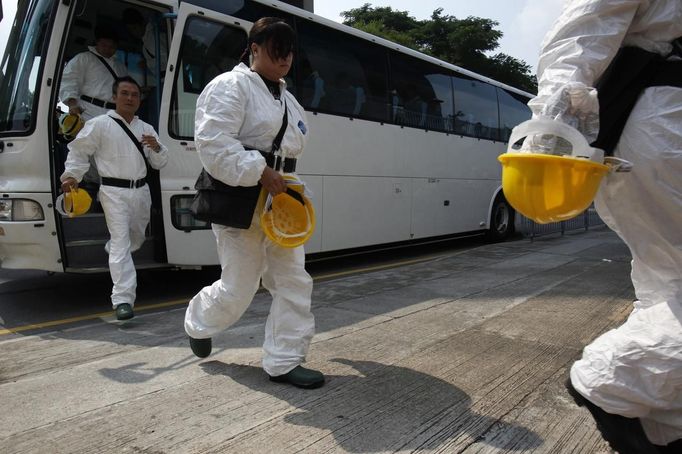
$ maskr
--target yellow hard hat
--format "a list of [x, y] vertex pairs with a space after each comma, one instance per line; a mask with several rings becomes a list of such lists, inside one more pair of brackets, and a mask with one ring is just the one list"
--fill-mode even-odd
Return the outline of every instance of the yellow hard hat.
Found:
[[58, 197], [55, 203], [55, 207], [58, 212], [64, 216], [73, 217], [87, 213], [89, 211], [92, 201], [91, 197], [86, 190], [79, 188], [62, 194]]
[[66, 113], [61, 116], [59, 121], [60, 127], [60, 132], [62, 136], [68, 140], [75, 138], [78, 133], [82, 128], [84, 124], [84, 122], [80, 116]]
[[310, 239], [315, 229], [315, 212], [311, 201], [305, 194], [305, 187], [303, 183], [290, 175], [283, 176], [287, 182], [287, 191], [273, 197], [269, 195], [260, 218], [262, 230], [268, 238], [281, 247], [292, 248], [302, 245]]
[[[541, 224], [566, 220], [576, 216], [588, 208], [594, 199], [603, 177], [610, 169], [603, 162], [603, 152], [588, 145], [582, 134], [570, 126], [556, 121], [535, 119], [527, 121], [514, 128], [510, 137], [508, 151], [497, 158], [502, 164], [502, 188], [507, 201], [520, 213], [536, 222]], [[552, 155], [529, 152], [515, 152], [511, 147], [525, 136], [550, 134], [562, 138], [571, 144], [571, 155]]]

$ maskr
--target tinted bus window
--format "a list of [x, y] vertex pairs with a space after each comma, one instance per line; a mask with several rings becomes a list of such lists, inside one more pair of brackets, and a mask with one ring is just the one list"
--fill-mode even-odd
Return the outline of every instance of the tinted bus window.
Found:
[[[42, 71], [43, 58], [49, 43], [48, 29], [54, 2], [49, 0], [19, 1], [1, 65], [0, 90], [0, 132], [27, 133], [32, 129], [35, 123], [34, 111], [37, 107], [40, 75]], [[13, 17], [9, 16], [3, 19], [5, 27]]]
[[497, 87], [500, 113], [500, 132], [502, 141], [508, 141], [512, 129], [518, 124], [531, 118], [531, 111], [527, 104], [529, 98], [498, 88]]
[[455, 95], [454, 133], [486, 139], [499, 140], [499, 126], [497, 97], [495, 87], [487, 83], [465, 77], [457, 74], [453, 79]]
[[299, 46], [298, 63], [298, 98], [304, 107], [334, 114], [383, 121], [387, 119], [386, 53], [384, 49], [365, 40], [332, 30], [306, 20], [297, 21]]
[[390, 58], [391, 78], [391, 121], [397, 124], [431, 130], [447, 131], [453, 115], [453, 95], [451, 77], [443, 70], [437, 66], [393, 51]]
[[188, 20], [185, 28], [180, 53], [180, 60], [177, 65], [177, 77], [171, 107], [171, 121], [168, 129], [174, 137], [179, 138], [192, 139], [194, 135], [194, 121], [196, 102], [203, 88], [214, 78], [224, 72], [229, 71], [237, 64], [246, 46], [247, 36], [243, 29], [197, 17], [193, 17]]

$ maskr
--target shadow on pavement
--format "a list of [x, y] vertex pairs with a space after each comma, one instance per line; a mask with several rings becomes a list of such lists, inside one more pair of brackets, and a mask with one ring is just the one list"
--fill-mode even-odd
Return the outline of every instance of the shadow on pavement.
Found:
[[[310, 391], [270, 382], [262, 370], [258, 367], [210, 361], [199, 364], [206, 373], [212, 375], [223, 375], [255, 391], [267, 394], [287, 402], [299, 410], [284, 415], [285, 421], [290, 424], [319, 428], [335, 437], [335, 444], [347, 452], [359, 453], [428, 450], [437, 450], [463, 435], [489, 446], [510, 451], [533, 450], [544, 442], [537, 434], [526, 428], [506, 423], [471, 410], [471, 398], [459, 388], [443, 380], [411, 369], [368, 361], [357, 361], [345, 359], [334, 359], [336, 363], [344, 364], [355, 370], [359, 375], [328, 375], [326, 386]], [[241, 443], [255, 443], [252, 438], [242, 440], [235, 438], [222, 448], [239, 449]], [[485, 436], [494, 427], [494, 433], [504, 432], [504, 437]]]

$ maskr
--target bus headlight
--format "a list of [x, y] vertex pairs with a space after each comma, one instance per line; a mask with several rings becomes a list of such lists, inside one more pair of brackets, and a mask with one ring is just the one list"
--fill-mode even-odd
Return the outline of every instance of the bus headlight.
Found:
[[41, 205], [36, 201], [28, 199], [0, 199], [0, 221], [39, 221], [44, 220], [44, 214]]

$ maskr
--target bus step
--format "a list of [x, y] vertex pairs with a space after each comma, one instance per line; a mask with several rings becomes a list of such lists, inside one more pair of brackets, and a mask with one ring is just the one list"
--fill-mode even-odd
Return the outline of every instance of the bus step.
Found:
[[[107, 240], [78, 240], [66, 243], [67, 268], [75, 268], [79, 269], [90, 268], [108, 268], [108, 255], [104, 249]], [[149, 262], [154, 262], [154, 241], [151, 237], [146, 239], [141, 248], [132, 253], [134, 262], [138, 264]]]
[[[93, 266], [91, 267], [66, 267], [64, 272], [75, 273], [89, 274], [102, 273], [108, 273], [109, 271], [108, 266]], [[137, 270], [146, 269], [155, 269], [164, 267], [168, 267], [168, 265], [157, 263], [159, 262], [147, 261], [135, 261], [135, 267]]]
[[108, 239], [109, 235], [103, 213], [90, 213], [73, 218], [62, 217], [62, 225], [64, 234], [64, 238], [67, 243], [76, 240]]

